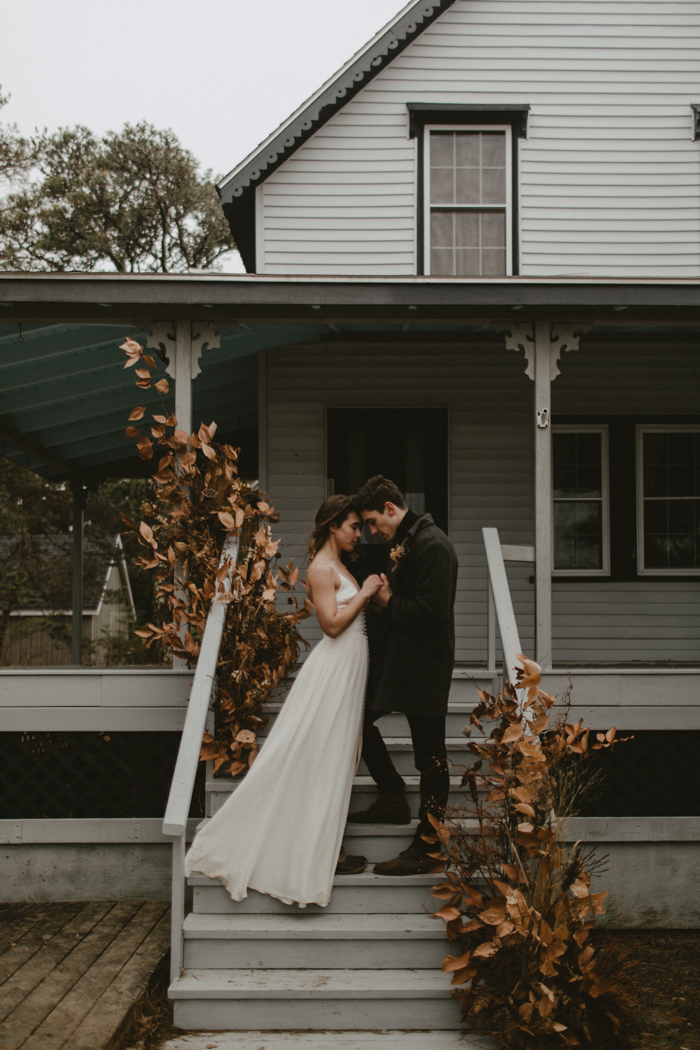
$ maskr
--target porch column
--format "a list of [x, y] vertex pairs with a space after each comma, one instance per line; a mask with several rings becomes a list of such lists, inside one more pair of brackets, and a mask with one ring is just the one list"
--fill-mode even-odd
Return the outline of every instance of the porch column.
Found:
[[168, 369], [175, 381], [175, 415], [178, 421], [178, 428], [189, 434], [192, 432], [192, 382], [193, 378], [192, 341], [192, 322], [188, 319], [178, 319], [175, 323], [175, 349], [172, 362]]
[[534, 492], [535, 526], [535, 658], [543, 669], [551, 668], [552, 658], [552, 500], [551, 384], [551, 327], [549, 321], [539, 321], [535, 323], [534, 342]]
[[71, 661], [73, 665], [80, 666], [82, 662], [83, 636], [84, 572], [84, 514], [86, 499], [86, 489], [81, 479], [75, 478], [71, 484], [73, 499], [73, 539], [72, 558], [73, 562], [72, 585], [72, 634]]

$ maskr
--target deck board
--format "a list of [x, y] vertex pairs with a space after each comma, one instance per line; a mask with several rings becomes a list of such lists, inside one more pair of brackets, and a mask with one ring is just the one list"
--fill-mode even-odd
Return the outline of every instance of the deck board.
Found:
[[[94, 1050], [101, 1047], [100, 1036], [107, 1028], [115, 1032], [119, 1030], [144, 991], [146, 983], [170, 947], [170, 913], [168, 905], [147, 936], [106, 989], [65, 1044], [62, 1050]], [[25, 1050], [32, 1050], [28, 1042]], [[47, 1048], [52, 1044], [46, 1043]]]
[[101, 1050], [109, 1044], [147, 985], [153, 971], [167, 951], [169, 930], [169, 903], [162, 901], [104, 901], [67, 904], [24, 904], [0, 909], [0, 1045], [23, 1050]]
[[4, 906], [0, 912], [0, 986], [4, 985], [7, 980], [31, 958], [44, 947], [54, 934], [59, 931], [68, 919], [72, 918], [83, 906], [79, 903], [47, 903], [42, 905], [26, 905]]

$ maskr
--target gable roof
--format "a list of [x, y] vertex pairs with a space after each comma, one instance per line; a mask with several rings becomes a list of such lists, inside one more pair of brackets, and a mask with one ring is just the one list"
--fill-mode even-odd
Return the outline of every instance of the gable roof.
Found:
[[260, 184], [412, 42], [432, 23], [453, 4], [456, 0], [412, 0], [331, 78], [218, 184], [222, 205], [246, 268], [250, 272], [255, 270], [255, 187]]

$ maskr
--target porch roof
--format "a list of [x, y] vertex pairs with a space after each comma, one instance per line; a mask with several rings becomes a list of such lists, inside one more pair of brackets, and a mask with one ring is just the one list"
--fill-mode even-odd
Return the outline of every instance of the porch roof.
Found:
[[[245, 429], [255, 426], [257, 415], [257, 355], [260, 350], [318, 338], [361, 332], [432, 333], [463, 335], [467, 329], [497, 321], [557, 320], [612, 325], [700, 325], [700, 280], [595, 280], [579, 278], [502, 279], [279, 277], [208, 274], [188, 275], [40, 274], [0, 274], [0, 452], [47, 477], [131, 476], [152, 473], [152, 464], [140, 461], [124, 431], [128, 412], [137, 401], [155, 410], [162, 402], [155, 391], [137, 391], [119, 345], [127, 335], [145, 343], [150, 324], [156, 320], [215, 321], [224, 329], [220, 349], [202, 354], [201, 374], [193, 384], [194, 419], [217, 420], [221, 435], [233, 441]], [[169, 411], [174, 403], [171, 394], [164, 405]]]
[[0, 273], [0, 320], [29, 323], [67, 321], [142, 325], [156, 318], [269, 322], [356, 322], [409, 323], [415, 321], [441, 323], [502, 319], [642, 323], [697, 323], [700, 318], [700, 279], [628, 278], [590, 278], [585, 276], [517, 277], [322, 277], [221, 274]]

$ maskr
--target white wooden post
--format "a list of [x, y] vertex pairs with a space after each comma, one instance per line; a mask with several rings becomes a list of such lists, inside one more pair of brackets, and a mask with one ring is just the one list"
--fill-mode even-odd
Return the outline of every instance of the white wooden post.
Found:
[[552, 566], [552, 458], [551, 421], [551, 327], [549, 321], [539, 321], [535, 323], [534, 446], [535, 554], [535, 656], [542, 669], [550, 669], [552, 661], [552, 593], [551, 588]]
[[192, 430], [193, 421], [192, 398], [192, 373], [193, 369], [192, 352], [192, 322], [188, 319], [178, 319], [175, 323], [175, 345], [174, 358], [169, 369], [175, 381], [175, 415], [178, 421], [178, 428], [190, 434]]
[[72, 590], [72, 632], [71, 661], [73, 665], [78, 666], [82, 665], [83, 635], [84, 577], [84, 525], [85, 491], [84, 485], [80, 479], [75, 479], [72, 483], [73, 509]]
[[496, 611], [493, 591], [490, 578], [487, 572], [487, 671], [495, 676], [496, 672]]

